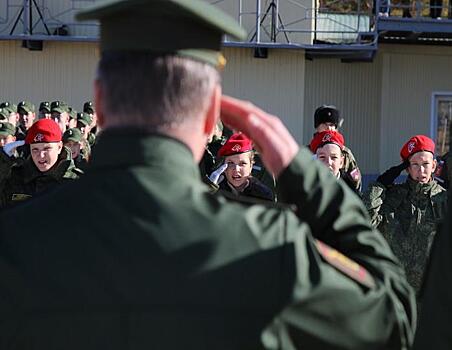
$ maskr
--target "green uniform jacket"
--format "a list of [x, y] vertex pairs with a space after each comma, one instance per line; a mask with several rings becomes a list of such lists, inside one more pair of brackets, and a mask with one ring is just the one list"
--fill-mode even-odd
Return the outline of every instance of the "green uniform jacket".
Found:
[[39, 172], [30, 156], [25, 160], [20, 158], [16, 159], [9, 158], [5, 153], [0, 151], [0, 207], [2, 208], [16, 204], [21, 201], [26, 200], [36, 195], [49, 190], [60, 184], [70, 180], [78, 179], [83, 172], [75, 167], [70, 155], [71, 153], [69, 149], [63, 148], [58, 161], [54, 167], [45, 173]]
[[416, 335], [414, 347], [415, 350], [433, 349], [438, 350], [448, 350], [452, 349], [452, 337], [451, 333], [452, 325], [452, 296], [451, 292], [452, 284], [452, 238], [451, 234], [452, 226], [452, 202], [449, 202], [449, 211], [436, 237], [432, 247], [430, 261], [425, 276], [422, 297], [423, 308], [420, 316], [419, 325]]
[[393, 185], [387, 188], [378, 182], [371, 183], [363, 199], [370, 213], [373, 226], [378, 228], [384, 235], [395, 254], [400, 260], [405, 269], [409, 283], [419, 292], [421, 285], [424, 271], [437, 226], [445, 216], [447, 205], [447, 192], [434, 180], [427, 184], [421, 184], [408, 178], [405, 183]]
[[[280, 177], [281, 196], [296, 209], [260, 205], [246, 206], [209, 193], [207, 186], [200, 181], [199, 169], [185, 144], [166, 137], [122, 129], [107, 130], [100, 136], [87, 174], [78, 181], [60, 187], [52, 193], [0, 215], [0, 308], [0, 347], [4, 349], [263, 349], [405, 349], [412, 340], [415, 319], [414, 294], [383, 237], [371, 228], [365, 208], [351, 191], [335, 179], [323, 165], [313, 160], [310, 152], [302, 150]], [[80, 221], [66, 205], [84, 210], [85, 216]], [[344, 253], [317, 246], [316, 238]], [[370, 274], [346, 257], [353, 259], [368, 270]]]

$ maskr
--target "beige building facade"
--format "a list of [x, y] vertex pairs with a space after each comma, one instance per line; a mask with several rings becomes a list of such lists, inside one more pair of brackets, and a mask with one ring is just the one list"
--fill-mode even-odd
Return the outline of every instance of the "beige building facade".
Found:
[[[342, 130], [347, 144], [353, 151], [365, 175], [374, 175], [399, 162], [399, 150], [404, 142], [413, 134], [424, 134], [435, 138], [442, 125], [438, 118], [444, 101], [449, 101], [452, 110], [452, 48], [435, 46], [381, 45], [372, 63], [345, 63], [333, 58], [306, 60], [304, 50], [270, 49], [266, 59], [253, 58], [253, 49], [226, 47], [224, 51], [228, 62], [223, 75], [223, 89], [226, 94], [249, 100], [281, 118], [301, 144], [308, 144], [313, 134], [313, 114], [316, 107], [322, 104], [334, 104], [339, 108], [345, 120]], [[58, 42], [46, 41], [42, 51], [30, 51], [21, 47], [21, 41], [0, 41], [0, 100], [16, 102], [27, 99], [38, 105], [39, 101], [65, 100], [77, 110], [81, 109], [83, 102], [92, 98], [92, 83], [99, 54], [96, 43]]]

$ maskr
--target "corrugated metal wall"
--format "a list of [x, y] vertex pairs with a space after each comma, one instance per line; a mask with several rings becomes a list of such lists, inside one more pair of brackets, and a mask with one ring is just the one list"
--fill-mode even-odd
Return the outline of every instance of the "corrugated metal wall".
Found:
[[289, 128], [294, 137], [301, 143], [303, 132], [303, 107], [304, 101], [305, 63], [304, 52], [300, 50], [269, 50], [268, 59], [259, 59], [253, 58], [253, 49], [226, 48], [225, 55], [228, 60], [223, 76], [223, 87], [224, 93], [240, 98], [249, 100], [271, 113], [280, 117]]
[[447, 91], [452, 92], [452, 47], [385, 45], [379, 51], [383, 58], [382, 83], [380, 145], [381, 152], [379, 161], [381, 171], [400, 161], [399, 152], [402, 145], [412, 136], [416, 134], [424, 134], [431, 137], [430, 130], [432, 99], [433, 92]]
[[37, 105], [40, 101], [65, 100], [77, 110], [81, 109], [84, 102], [92, 97], [92, 85], [95, 69], [95, 65], [98, 59], [97, 44], [45, 42], [43, 51], [30, 51], [21, 47], [21, 42], [13, 41], [2, 41], [0, 45], [0, 101], [11, 101], [16, 103], [24, 99], [28, 99]]
[[[325, 103], [334, 104], [340, 109], [345, 120], [342, 130], [348, 144], [355, 154], [364, 174], [376, 174], [399, 161], [398, 153], [401, 146], [411, 135], [422, 133], [430, 136], [432, 94], [439, 91], [452, 92], [452, 47], [425, 47], [389, 45], [382, 45], [373, 63], [342, 63], [337, 59], [321, 59], [306, 61], [302, 50], [269, 50], [268, 59], [254, 59], [252, 49], [226, 48], [225, 52], [228, 62], [223, 75], [224, 92], [233, 96], [249, 100], [271, 113], [280, 116], [297, 140], [305, 144], [310, 141], [313, 131], [313, 114], [316, 107]], [[21, 48], [21, 43], [16, 41], [0, 41], [0, 100], [10, 100], [16, 103], [27, 98], [36, 104], [43, 100], [64, 99], [76, 109], [92, 96], [92, 82], [98, 56], [97, 45], [93, 43], [77, 43], [45, 42], [43, 51], [31, 51]]]
[[368, 173], [378, 172], [380, 125], [379, 121], [380, 109], [381, 74], [381, 60], [377, 58], [373, 63], [341, 63], [339, 59], [319, 59], [311, 61], [306, 61], [306, 72], [304, 118], [304, 144], [308, 144], [312, 138], [314, 130], [314, 112], [317, 107], [323, 104], [331, 104], [336, 106], [345, 120], [341, 130], [344, 135], [347, 144], [352, 150], [363, 172]]

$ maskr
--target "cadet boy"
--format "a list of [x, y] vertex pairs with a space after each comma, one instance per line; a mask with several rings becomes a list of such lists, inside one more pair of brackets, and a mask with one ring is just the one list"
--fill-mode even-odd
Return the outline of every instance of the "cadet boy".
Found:
[[3, 121], [4, 122], [0, 122], [0, 146], [3, 147], [7, 144], [9, 144], [15, 141], [16, 141], [15, 132], [15, 126], [10, 123]]
[[26, 101], [22, 101], [18, 104], [17, 109], [17, 113], [19, 117], [18, 132], [20, 132], [23, 137], [19, 138], [17, 138], [21, 140], [24, 139], [28, 129], [32, 126], [35, 121], [36, 117], [35, 110], [35, 106], [30, 102]]
[[38, 111], [38, 119], [51, 119], [51, 115], [50, 102], [46, 101], [44, 101], [40, 103]]
[[317, 159], [326, 165], [331, 172], [336, 178], [341, 179], [348, 185], [351, 190], [360, 196], [360, 192], [357, 190], [355, 181], [345, 171], [343, 167], [345, 158], [344, 154], [345, 142], [343, 135], [335, 130], [326, 130], [315, 134], [310, 144], [311, 151], [315, 154]]
[[251, 175], [254, 163], [254, 151], [252, 141], [242, 133], [238, 134], [233, 134], [218, 151], [218, 157], [224, 160], [224, 164], [209, 178], [212, 182], [222, 193], [226, 192], [231, 193], [236, 196], [256, 198], [261, 200], [274, 201], [272, 190]]
[[[401, 269], [381, 235], [370, 227], [365, 209], [353, 193], [337, 180], [305, 149], [301, 150], [280, 120], [245, 102], [222, 96], [218, 70], [226, 63], [220, 52], [222, 35], [244, 39], [246, 34], [235, 21], [207, 2], [195, 0], [126, 0], [100, 4], [79, 14], [78, 19], [101, 19], [101, 55], [95, 85], [95, 102], [98, 122], [103, 131], [96, 145], [89, 174], [81, 179], [0, 216], [0, 256], [6, 264], [0, 264], [2, 279], [0, 304], [2, 311], [1, 339], [11, 347], [83, 349], [254, 349], [258, 348], [357, 349], [371, 348], [400, 349], [410, 346], [415, 318], [414, 297]], [[295, 209], [259, 205], [246, 206], [210, 194], [200, 179], [197, 163], [202, 157], [207, 140], [219, 118], [220, 109], [223, 121], [233, 129], [241, 130], [255, 142], [268, 169], [279, 178], [281, 197]], [[84, 220], [75, 220], [65, 202], [88, 213]]]
[[13, 104], [9, 102], [4, 102], [0, 104], [0, 109], [3, 109], [4, 112], [8, 111], [9, 113], [9, 117], [8, 115], [7, 121], [17, 127], [19, 119], [19, 117], [17, 111], [17, 105]]
[[90, 131], [87, 136], [86, 139], [88, 140], [89, 146], [93, 147], [95, 143], [98, 130], [97, 129], [97, 116], [94, 105], [93, 105], [92, 101], [88, 101], [84, 103], [83, 108], [83, 112], [87, 114], [91, 117]]
[[85, 141], [82, 134], [80, 130], [76, 128], [72, 128], [67, 130], [66, 130], [62, 137], [63, 145], [71, 150], [72, 158], [77, 168], [81, 169], [85, 169], [87, 161], [88, 160], [84, 158], [82, 150], [84, 149], [85, 145]]
[[24, 143], [30, 147], [31, 157], [25, 160], [22, 159], [16, 160], [10, 158], [10, 153], [0, 152], [0, 207], [2, 208], [30, 198], [38, 194], [48, 190], [63, 182], [70, 180], [77, 179], [81, 173], [75, 166], [67, 149], [63, 148], [61, 140], [61, 132], [58, 126], [54, 121], [47, 119], [43, 119], [36, 122], [28, 131], [25, 141], [15, 141], [16, 147]]
[[[368, 189], [364, 195], [364, 200], [368, 209], [373, 225], [381, 231], [388, 241], [395, 254], [401, 261], [406, 271], [408, 280], [418, 294], [421, 286], [423, 274], [435, 234], [437, 225], [445, 218], [447, 203], [447, 192], [432, 178], [436, 167], [436, 162], [434, 158], [435, 144], [431, 139], [423, 135], [416, 135], [409, 139], [403, 146], [400, 152], [402, 162], [399, 166], [392, 167], [377, 178], [376, 182], [370, 184]], [[392, 184], [405, 168], [409, 174], [405, 184]]]
[[66, 102], [62, 101], [53, 101], [51, 104], [51, 116], [54, 121], [58, 124], [62, 133], [64, 133], [67, 128], [68, 128], [70, 116], [69, 115], [70, 109]]
[[[314, 126], [316, 130], [315, 134], [327, 130], [336, 131], [343, 121], [340, 116], [339, 110], [334, 105], [322, 105], [315, 110], [314, 117]], [[344, 159], [342, 168], [354, 185], [356, 192], [360, 192], [362, 185], [362, 177], [356, 160], [350, 148], [344, 147], [343, 151]]]

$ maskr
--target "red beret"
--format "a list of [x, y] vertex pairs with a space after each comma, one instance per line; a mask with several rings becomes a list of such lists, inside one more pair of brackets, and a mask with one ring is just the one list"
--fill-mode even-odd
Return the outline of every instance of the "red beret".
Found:
[[30, 128], [27, 133], [25, 140], [25, 144], [58, 142], [62, 140], [62, 134], [59, 125], [54, 121], [50, 119], [41, 119], [34, 123]]
[[243, 134], [233, 134], [219, 150], [218, 152], [218, 156], [222, 157], [237, 154], [244, 153], [252, 150], [253, 148], [252, 141], [247, 137]]
[[320, 147], [326, 144], [335, 144], [337, 145], [342, 149], [340, 150], [344, 149], [344, 143], [345, 145], [344, 137], [337, 131], [330, 130], [326, 130], [315, 134], [310, 144], [310, 148], [313, 153], [315, 153], [319, 147]]
[[408, 140], [403, 146], [400, 152], [400, 157], [401, 155], [402, 160], [406, 161], [409, 157], [418, 152], [425, 151], [431, 152], [433, 155], [435, 152], [435, 144], [433, 140], [426, 136], [422, 135], [415, 135]]

